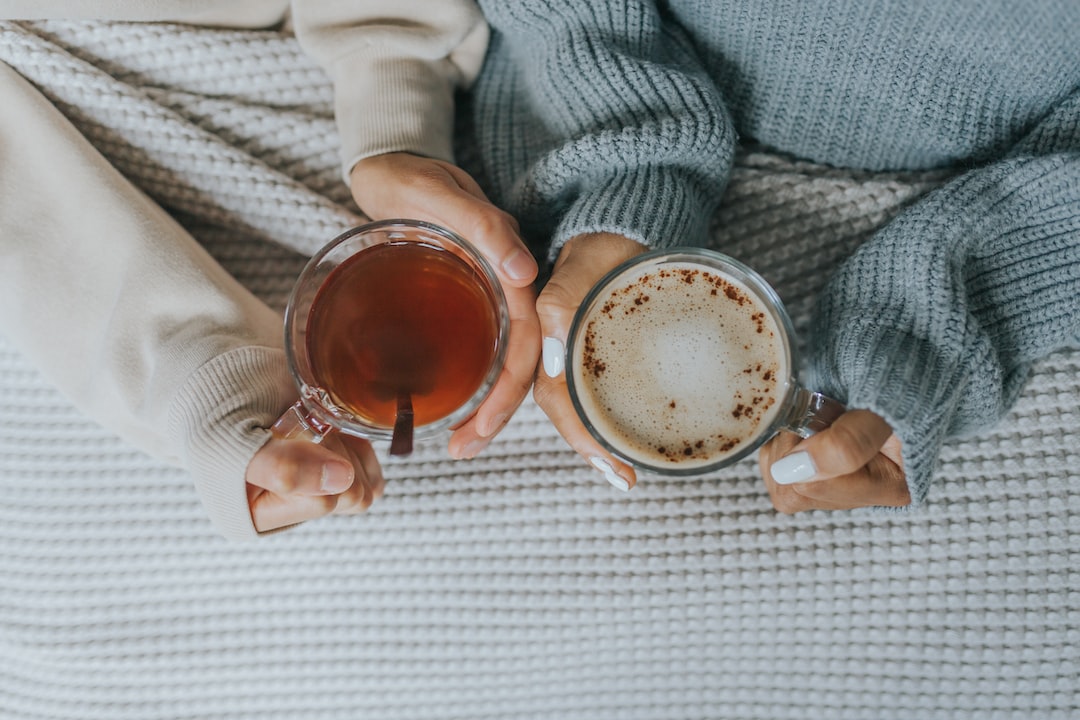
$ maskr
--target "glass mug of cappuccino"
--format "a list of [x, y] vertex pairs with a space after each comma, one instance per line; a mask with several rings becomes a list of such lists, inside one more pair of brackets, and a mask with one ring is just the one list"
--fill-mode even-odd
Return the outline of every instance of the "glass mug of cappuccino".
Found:
[[588, 294], [573, 318], [566, 349], [567, 384], [576, 412], [593, 437], [610, 452], [639, 469], [670, 475], [699, 474], [731, 465], [751, 453], [782, 429], [806, 437], [829, 426], [845, 409], [842, 403], [799, 385], [791, 321], [776, 292], [756, 272], [732, 258], [705, 248], [652, 251], [629, 259], [607, 274]]
[[299, 400], [271, 428], [276, 437], [304, 437], [317, 443], [333, 431], [373, 440], [391, 440], [390, 454], [405, 455], [412, 451], [412, 440], [433, 437], [467, 420], [488, 395], [504, 365], [509, 324], [507, 301], [491, 266], [471, 244], [446, 228], [415, 220], [386, 220], [359, 226], [338, 236], [312, 257], [296, 281], [285, 311], [285, 346], [289, 368], [299, 391]]

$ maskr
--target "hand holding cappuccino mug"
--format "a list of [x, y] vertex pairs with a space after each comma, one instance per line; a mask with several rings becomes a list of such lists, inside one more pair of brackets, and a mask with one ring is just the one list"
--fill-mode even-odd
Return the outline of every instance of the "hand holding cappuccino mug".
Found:
[[412, 439], [432, 438], [467, 420], [486, 398], [500, 374], [506, 355], [509, 315], [504, 293], [489, 263], [467, 241], [445, 228], [414, 220], [387, 220], [356, 227], [340, 235], [312, 257], [296, 282], [285, 312], [285, 345], [290, 370], [301, 397], [271, 430], [281, 438], [304, 437], [317, 443], [334, 431], [369, 440], [391, 440], [391, 454], [404, 455], [412, 451]]
[[798, 384], [792, 324], [776, 292], [753, 269], [712, 250], [691, 248], [648, 252], [621, 263], [593, 287], [574, 315], [566, 346], [567, 385], [574, 408], [587, 430], [604, 449], [636, 468], [671, 475], [700, 474], [731, 465], [750, 454], [782, 429], [805, 437], [822, 430], [846, 410], [842, 404]]

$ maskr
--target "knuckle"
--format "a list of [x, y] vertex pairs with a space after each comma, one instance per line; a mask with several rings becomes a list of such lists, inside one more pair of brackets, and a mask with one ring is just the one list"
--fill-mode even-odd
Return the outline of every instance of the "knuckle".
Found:
[[346, 502], [339, 502], [334, 511], [339, 514], [358, 514], [364, 512], [370, 506], [371, 502], [366, 496], [363, 498], [350, 499]]
[[771, 496], [772, 503], [775, 510], [786, 515], [791, 515], [798, 511], [798, 508], [792, 503], [788, 493], [779, 492]]
[[536, 304], [537, 313], [541, 319], [564, 314], [573, 309], [572, 292], [562, 284], [557, 277], [553, 277], [547, 284], [537, 297]]
[[850, 473], [865, 465], [867, 451], [864, 438], [851, 428], [846, 426], [834, 426], [831, 430], [830, 440], [827, 449], [831, 462], [836, 472]]
[[302, 470], [300, 462], [296, 458], [287, 456], [279, 460], [273, 474], [278, 493], [289, 494], [296, 492], [301, 483], [301, 474]]
[[534, 380], [536, 371], [539, 367], [537, 366], [518, 377], [514, 378], [514, 383], [515, 397], [520, 399], [525, 397], [534, 386]]
[[400, 191], [414, 193], [420, 196], [427, 196], [437, 192], [447, 184], [446, 174], [439, 167], [425, 164], [419, 167], [414, 167], [409, 171], [398, 176], [397, 181], [400, 185]]
[[422, 163], [409, 174], [411, 180], [421, 186], [440, 185], [445, 185], [447, 178], [447, 174], [443, 168], [437, 164], [433, 163]]
[[786, 515], [792, 515], [812, 508], [809, 499], [802, 495], [792, 488], [786, 487], [784, 488], [777, 488], [776, 492], [771, 495], [772, 503], [775, 509], [779, 512]]
[[890, 479], [888, 484], [891, 490], [890, 498], [892, 506], [900, 507], [911, 505], [912, 499], [905, 475], [897, 469], [894, 474]]
[[545, 410], [553, 405], [557, 396], [555, 384], [539, 378], [534, 384], [532, 392], [534, 400], [538, 406]]
[[509, 215], [496, 207], [489, 205], [475, 212], [472, 230], [475, 235], [480, 238], [491, 238], [505, 233], [512, 228]]
[[312, 512], [319, 516], [330, 514], [336, 509], [339, 503], [339, 496], [329, 495], [325, 496], [311, 496], [308, 500], [308, 505]]

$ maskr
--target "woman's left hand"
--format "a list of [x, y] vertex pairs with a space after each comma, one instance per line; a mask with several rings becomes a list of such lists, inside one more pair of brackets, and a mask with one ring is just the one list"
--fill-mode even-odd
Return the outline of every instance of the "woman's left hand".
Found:
[[781, 433], [762, 448], [759, 457], [760, 469], [773, 504], [778, 511], [788, 514], [815, 509], [849, 509], [867, 506], [907, 506], [911, 500], [904, 473], [900, 441], [886, 421], [868, 410], [848, 410], [829, 427], [805, 440], [791, 433]]

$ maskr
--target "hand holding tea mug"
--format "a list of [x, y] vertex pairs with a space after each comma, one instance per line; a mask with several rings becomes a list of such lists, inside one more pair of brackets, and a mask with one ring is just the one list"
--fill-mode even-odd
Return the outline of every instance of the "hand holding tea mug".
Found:
[[[548, 287], [542, 292], [537, 306], [544, 330], [544, 377], [537, 377], [536, 398], [570, 444], [619, 489], [629, 489], [636, 481], [635, 468], [670, 475], [694, 474], [730, 465], [768, 442], [760, 460], [789, 483], [783, 487], [763, 470], [775, 506], [786, 513], [809, 509], [909, 504], [897, 441], [885, 421], [864, 410], [846, 410], [841, 404], [797, 383], [790, 321], [773, 289], [752, 270], [716, 252], [691, 248], [649, 252], [644, 246], [615, 234], [576, 237], [565, 245]], [[800, 438], [808, 438], [789, 459], [781, 460]], [[792, 482], [817, 480], [796, 488]]]
[[[296, 279], [285, 310], [285, 355], [299, 398], [270, 428], [275, 439], [287, 442], [331, 443], [352, 464], [353, 478], [325, 454], [316, 459], [314, 450], [282, 445], [270, 451], [268, 481], [249, 480], [250, 485], [272, 493], [264, 501], [271, 517], [326, 513], [340, 502], [363, 509], [381, 486], [381, 477], [368, 441], [387, 440], [391, 457], [411, 454], [414, 439], [434, 438], [473, 421], [505, 372], [511, 318], [503, 289], [490, 264], [471, 243], [446, 228], [418, 220], [396, 219], [372, 222], [346, 231], [316, 252]], [[286, 469], [284, 483], [273, 470], [275, 454], [282, 458], [289, 453], [323, 469], [320, 482], [312, 482], [313, 470], [300, 482]], [[252, 503], [264, 496], [252, 489]]]
[[467, 172], [448, 162], [403, 152], [394, 152], [367, 158], [354, 165], [350, 177], [352, 193], [359, 207], [373, 220], [393, 218], [417, 218], [448, 228], [470, 241], [490, 263], [502, 285], [510, 315], [510, 329], [505, 366], [489, 397], [470, 420], [455, 430], [449, 442], [450, 453], [457, 458], [470, 458], [480, 453], [505, 424], [529, 391], [540, 350], [539, 324], [535, 312], [535, 292], [532, 286], [538, 271], [537, 263], [519, 237], [517, 222], [512, 216], [491, 204], [477, 183]]
[[298, 439], [271, 438], [254, 456], [248, 466], [246, 474], [248, 501], [254, 526], [258, 532], [276, 530], [330, 514], [354, 514], [364, 512], [383, 494], [385, 480], [371, 444], [365, 440], [344, 435], [326, 438], [320, 445]]

